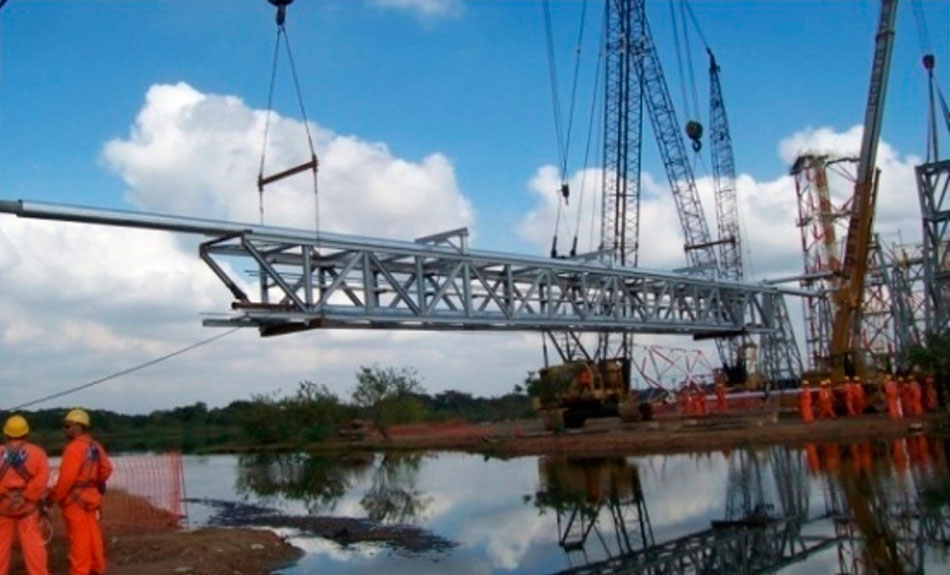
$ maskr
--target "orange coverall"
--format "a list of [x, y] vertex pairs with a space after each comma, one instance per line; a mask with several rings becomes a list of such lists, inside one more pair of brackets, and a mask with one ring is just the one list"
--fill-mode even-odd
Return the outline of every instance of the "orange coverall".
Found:
[[818, 391], [819, 409], [821, 419], [822, 418], [835, 419], [835, 414], [833, 404], [834, 400], [832, 390], [826, 386], [822, 386]]
[[909, 392], [908, 394], [911, 400], [911, 409], [914, 416], [919, 416], [924, 414], [922, 402], [922, 392], [919, 383], [915, 380], [911, 380], [909, 383]]
[[889, 379], [885, 382], [884, 387], [887, 403], [889, 418], [896, 419], [901, 417], [901, 413], [898, 394], [899, 395], [897, 384], [893, 379]]
[[852, 417], [857, 415], [855, 404], [854, 386], [852, 382], [849, 381], [842, 384], [841, 388], [844, 396], [847, 416]]
[[73, 439], [64, 449], [58, 480], [50, 495], [51, 500], [60, 504], [66, 525], [68, 538], [70, 543], [68, 555], [70, 575], [83, 575], [102, 574], [106, 573], [105, 552], [98, 519], [98, 512], [102, 496], [101, 490], [113, 469], [105, 449], [85, 433]]
[[859, 381], [853, 381], [853, 396], [854, 404], [857, 414], [858, 415], [862, 415], [867, 407], [867, 399], [863, 384]]
[[[38, 502], [44, 498], [49, 477], [48, 457], [43, 449], [26, 441], [11, 439], [0, 450], [0, 574], [6, 575], [9, 571], [10, 556], [13, 536], [16, 530], [20, 543], [24, 561], [28, 575], [48, 575], [47, 553], [39, 522]], [[22, 502], [17, 506], [14, 500], [22, 497]]]
[[727, 411], [726, 394], [726, 389], [724, 384], [717, 383], [714, 388], [716, 400], [716, 406], [718, 411], [723, 412]]
[[801, 390], [799, 396], [799, 409], [803, 422], [810, 423], [814, 421], [814, 415], [812, 407], [812, 394], [811, 389], [806, 387]]
[[928, 378], [925, 380], [923, 392], [923, 403], [927, 411], [936, 411], [938, 408], [938, 398], [933, 378]]

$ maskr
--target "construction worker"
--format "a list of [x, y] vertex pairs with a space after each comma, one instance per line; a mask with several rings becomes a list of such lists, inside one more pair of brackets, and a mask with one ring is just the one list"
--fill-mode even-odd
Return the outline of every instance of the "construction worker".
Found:
[[911, 404], [910, 408], [913, 415], [916, 416], [920, 416], [924, 414], [922, 402], [922, 392], [921, 387], [916, 378], [916, 377], [911, 376], [908, 385], [909, 389], [908, 393]]
[[694, 383], [692, 394], [694, 409], [694, 414], [703, 417], [707, 415], [706, 397], [704, 392], [696, 385]]
[[923, 407], [928, 411], [936, 411], [938, 408], [938, 396], [933, 376], [927, 376], [925, 379], [923, 391]]
[[819, 410], [819, 416], [823, 419], [834, 419], [835, 417], [834, 406], [833, 408], [834, 399], [832, 391], [830, 387], [830, 380], [826, 379], [821, 381], [820, 388], [818, 392]]
[[806, 423], [810, 423], [814, 421], [814, 415], [812, 407], [812, 392], [810, 384], [807, 380], [803, 380], [801, 389], [798, 400], [799, 400], [799, 409], [802, 419]]
[[727, 411], [726, 394], [726, 387], [722, 381], [716, 381], [714, 389], [716, 400], [716, 405], [717, 411], [723, 413]]
[[885, 381], [884, 388], [887, 404], [888, 414], [891, 419], [899, 419], [902, 415], [900, 407], [898, 383], [891, 376]]
[[15, 531], [19, 539], [27, 575], [48, 575], [47, 553], [40, 525], [40, 506], [45, 496], [49, 475], [49, 467], [46, 453], [42, 448], [27, 441], [29, 427], [25, 417], [14, 415], [7, 419], [3, 427], [4, 444], [0, 449], [0, 574], [5, 575], [9, 573], [9, 569], [13, 535]]
[[854, 399], [852, 382], [850, 376], [845, 376], [843, 381], [839, 389], [841, 389], [845, 403], [846, 413], [848, 417], [853, 417], [857, 415]]
[[862, 415], [865, 411], [867, 407], [867, 397], [862, 383], [859, 378], [855, 376], [852, 383], [853, 387], [853, 392], [854, 404], [857, 415]]
[[105, 450], [89, 436], [90, 420], [89, 414], [81, 409], [73, 409], [67, 413], [64, 419], [64, 431], [69, 441], [63, 452], [58, 480], [50, 495], [50, 500], [60, 505], [66, 525], [69, 542], [68, 558], [70, 575], [103, 575], [106, 571], [105, 556], [98, 515], [105, 484], [113, 468]]
[[915, 415], [913, 404], [914, 404], [913, 393], [910, 382], [903, 377], [898, 377], [898, 383], [902, 414], [906, 417]]

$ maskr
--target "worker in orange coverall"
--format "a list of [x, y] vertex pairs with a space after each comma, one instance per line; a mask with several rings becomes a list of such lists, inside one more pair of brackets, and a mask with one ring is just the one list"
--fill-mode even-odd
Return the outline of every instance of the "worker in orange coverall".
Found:
[[887, 379], [884, 385], [884, 389], [887, 403], [888, 414], [890, 418], [895, 419], [901, 418], [902, 415], [900, 407], [899, 396], [899, 391], [897, 382], [891, 377]]
[[865, 412], [867, 405], [867, 397], [862, 383], [858, 377], [855, 377], [852, 382], [853, 386], [853, 399], [855, 408], [857, 415], [861, 415]]
[[810, 384], [807, 380], [803, 380], [801, 390], [798, 399], [799, 405], [799, 409], [802, 419], [806, 423], [810, 423], [814, 421], [814, 415], [812, 407], [812, 392]]
[[916, 415], [914, 408], [914, 393], [910, 381], [906, 380], [901, 376], [898, 380], [902, 413], [906, 417]]
[[113, 469], [105, 449], [89, 436], [90, 417], [83, 409], [73, 409], [64, 417], [64, 430], [69, 442], [63, 452], [58, 480], [49, 497], [51, 501], [59, 504], [66, 524], [69, 543], [69, 575], [104, 575], [106, 571], [105, 554], [98, 517], [98, 513], [105, 487], [105, 483]]
[[830, 380], [824, 379], [821, 383], [820, 388], [818, 392], [819, 416], [824, 419], [835, 419], [835, 414], [833, 404], [834, 399], [832, 391], [830, 387]]
[[717, 381], [715, 385], [714, 389], [716, 400], [716, 405], [717, 411], [722, 412], [727, 412], [726, 391], [726, 387], [721, 381]]
[[923, 404], [927, 411], [936, 411], [938, 408], [938, 397], [933, 376], [927, 376], [924, 383], [923, 396]]
[[922, 392], [921, 387], [916, 378], [911, 377], [908, 384], [909, 388], [908, 394], [911, 402], [911, 411], [914, 416], [920, 416], [924, 414], [922, 402]]
[[849, 376], [845, 376], [844, 380], [840, 387], [844, 398], [847, 417], [853, 417], [857, 415], [854, 399], [854, 387], [850, 377]]
[[7, 419], [3, 427], [4, 444], [0, 449], [0, 574], [8, 575], [13, 537], [15, 531], [21, 544], [23, 558], [28, 575], [48, 575], [47, 553], [40, 525], [40, 505], [45, 495], [49, 476], [49, 466], [45, 450], [25, 440], [30, 430], [26, 419], [19, 415], [13, 415]]

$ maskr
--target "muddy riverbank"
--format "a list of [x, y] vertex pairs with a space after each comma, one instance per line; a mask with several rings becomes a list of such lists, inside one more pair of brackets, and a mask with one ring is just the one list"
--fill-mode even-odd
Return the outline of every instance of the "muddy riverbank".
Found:
[[374, 439], [324, 442], [314, 447], [314, 451], [333, 451], [354, 450], [381, 451], [395, 449], [469, 451], [509, 456], [554, 454], [573, 455], [635, 455], [705, 450], [731, 449], [761, 445], [847, 442], [857, 440], [887, 440], [915, 433], [946, 434], [948, 427], [948, 414], [935, 412], [922, 417], [893, 420], [882, 414], [870, 414], [855, 418], [841, 418], [805, 424], [792, 415], [773, 412], [735, 416], [711, 416], [695, 419], [671, 417], [649, 422], [623, 423], [615, 418], [588, 421], [584, 428], [557, 433], [543, 431], [537, 422], [523, 421], [489, 425], [411, 426], [406, 433], [398, 429], [389, 440]]

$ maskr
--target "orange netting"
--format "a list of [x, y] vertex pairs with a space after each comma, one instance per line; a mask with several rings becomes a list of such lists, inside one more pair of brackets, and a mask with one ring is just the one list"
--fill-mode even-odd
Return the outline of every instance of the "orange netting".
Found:
[[[101, 510], [103, 523], [121, 525], [127, 528], [140, 528], [145, 529], [178, 525], [183, 516], [184, 480], [181, 452], [170, 452], [160, 454], [115, 456], [111, 458], [114, 470], [108, 482]], [[55, 483], [59, 470], [58, 466], [51, 466], [50, 486]]]

